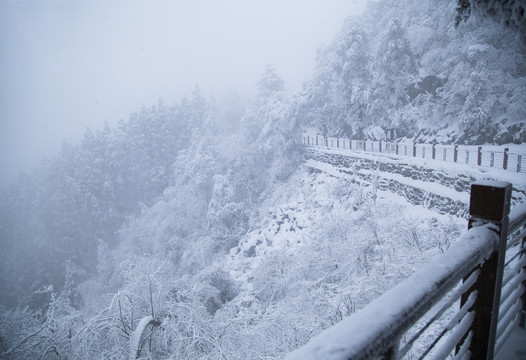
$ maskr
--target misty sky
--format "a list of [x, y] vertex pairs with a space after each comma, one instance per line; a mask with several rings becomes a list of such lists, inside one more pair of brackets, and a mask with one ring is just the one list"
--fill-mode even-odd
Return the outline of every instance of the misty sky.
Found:
[[169, 104], [190, 93], [197, 83], [205, 96], [220, 95], [225, 89], [235, 89], [249, 97], [254, 96], [256, 83], [267, 63], [273, 64], [285, 81], [289, 94], [297, 91], [313, 70], [316, 48], [330, 42], [347, 16], [362, 14], [366, 0], [146, 0], [141, 1], [65, 0], [58, 1], [44, 0], [24, 1], [2, 0], [0, 6], [0, 170], [0, 185], [5, 186], [17, 177], [19, 170], [29, 170], [45, 157], [51, 157], [60, 149], [63, 139], [73, 142], [80, 140], [86, 128], [101, 129], [105, 119], [112, 125], [145, 105], [153, 105], [161, 97]]

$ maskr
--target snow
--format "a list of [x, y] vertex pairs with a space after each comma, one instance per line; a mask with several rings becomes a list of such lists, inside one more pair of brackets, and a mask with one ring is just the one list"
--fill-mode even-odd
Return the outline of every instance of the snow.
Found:
[[[254, 294], [262, 291], [263, 274], [282, 278], [271, 281], [282, 282], [290, 275], [294, 285], [303, 270], [308, 272], [313, 281], [321, 281], [313, 271], [309, 262], [311, 257], [317, 258], [315, 266], [324, 266], [327, 260], [345, 270], [350, 282], [338, 285], [338, 292], [351, 294], [359, 309], [409, 275], [424, 262], [440, 252], [438, 242], [445, 241], [443, 247], [447, 249], [449, 240], [441, 240], [444, 226], [455, 231], [466, 227], [466, 219], [438, 213], [419, 205], [415, 206], [399, 195], [376, 189], [351, 174], [339, 172], [333, 165], [309, 159], [303, 168], [286, 183], [273, 189], [272, 195], [261, 207], [261, 214], [256, 226], [241, 240], [238, 246], [231, 249], [224, 268], [248, 297], [241, 296], [235, 301], [252, 303]], [[364, 251], [374, 251], [378, 259], [370, 258], [369, 261], [379, 265], [387, 263], [387, 273], [381, 276], [381, 284], [377, 283], [375, 269], [374, 274], [366, 275], [361, 263]], [[408, 231], [414, 228], [420, 236], [430, 236], [424, 240], [422, 251], [417, 250], [415, 244], [408, 244]], [[328, 233], [334, 226], [344, 235], [341, 245]], [[375, 223], [382, 244], [373, 246], [373, 230], [368, 223]], [[329, 260], [326, 251], [333, 246], [343, 250], [343, 254], [333, 255]], [[336, 303], [327, 306], [337, 307], [339, 298], [327, 293], [327, 298], [335, 297]], [[287, 273], [269, 273], [283, 267]], [[389, 267], [403, 260], [404, 266]], [[311, 172], [308, 168], [319, 168], [322, 172]], [[454, 242], [456, 235], [449, 234], [450, 240]], [[288, 283], [286, 291], [294, 291]], [[360, 198], [367, 200], [362, 205]]]
[[481, 262], [497, 244], [499, 238], [488, 227], [484, 226], [470, 229], [445, 253], [435, 258], [406, 280], [374, 301], [365, 308], [320, 334], [303, 347], [290, 354], [286, 359], [328, 359], [332, 360], [354, 358], [361, 351], [365, 351], [366, 357], [374, 354], [370, 352], [381, 344], [388, 345], [385, 341], [389, 341], [389, 332], [399, 334], [410, 326], [409, 314], [418, 314], [426, 310], [424, 305], [432, 305], [430, 302], [437, 291], [442, 291], [452, 287], [471, 269], [473, 265]]
[[354, 181], [361, 182], [359, 178], [353, 175], [339, 171], [336, 167], [330, 164], [312, 159], [308, 159], [305, 163], [306, 166], [320, 170], [332, 176], [344, 178]]
[[477, 53], [482, 53], [488, 51], [489, 47], [488, 45], [480, 44], [475, 44], [468, 47], [468, 56], [480, 55]]
[[[29, 285], [18, 314], [0, 310], [2, 348], [10, 349], [25, 336], [27, 358], [46, 357], [46, 344], [60, 356], [72, 358], [134, 358], [139, 350], [143, 358], [233, 359], [276, 358], [308, 342], [311, 337], [355, 312], [356, 325], [346, 320], [340, 325], [345, 331], [334, 339], [320, 334], [319, 357], [326, 358], [325, 350], [339, 356], [371, 339], [381, 342], [389, 329], [407, 329], [410, 310], [420, 314], [441, 288], [454, 287], [405, 334], [410, 337], [463, 287], [449, 274], [481, 258], [487, 230], [472, 230], [449, 249], [465, 228], [469, 184], [474, 180], [501, 180], [515, 184], [514, 202], [526, 200], [526, 177], [512, 170], [526, 171], [526, 145], [483, 146], [482, 165], [504, 166], [504, 148], [509, 148], [508, 170], [478, 166], [478, 146], [458, 146], [457, 160], [466, 164], [432, 160], [432, 141], [449, 142], [526, 141], [526, 80], [521, 59], [524, 54], [503, 30], [492, 31], [469, 24], [453, 29], [454, 3], [414, 0], [399, 2], [377, 1], [361, 21], [347, 20], [336, 40], [318, 52], [314, 74], [300, 93], [288, 97], [275, 70], [269, 67], [258, 84], [258, 96], [251, 100], [232, 94], [227, 98], [207, 101], [196, 88], [192, 95], [171, 106], [160, 105], [144, 109], [112, 129], [87, 134], [81, 145], [65, 145], [60, 157], [14, 186], [12, 195], [3, 193], [0, 239], [6, 234], [6, 251], [2, 251], [3, 284], [15, 290], [36, 281], [62, 285], [43, 314], [21, 309], [25, 302], [46, 304], [48, 295], [32, 296]], [[351, 159], [307, 151], [335, 165], [311, 161], [299, 169], [298, 127], [314, 126], [326, 134], [364, 133], [366, 137], [407, 136], [429, 144], [400, 143], [410, 156], [415, 145], [418, 157], [379, 153], [385, 142], [360, 142], [376, 153], [338, 149], [317, 151], [356, 157]], [[409, 349], [409, 357], [420, 351], [439, 326], [446, 325], [458, 307], [447, 307]], [[453, 161], [452, 145], [436, 145], [436, 158]], [[62, 276], [58, 265], [68, 258], [76, 259]], [[43, 336], [27, 338], [43, 325]], [[338, 167], [336, 159], [351, 165], [351, 169]], [[50, 276], [26, 277], [37, 270]], [[33, 256], [32, 249], [43, 249], [42, 256]], [[55, 254], [53, 263], [43, 254]]]
[[451, 334], [448, 337], [441, 345], [436, 352], [434, 352], [430, 358], [432, 360], [440, 360], [445, 359], [462, 339], [468, 330], [472, 323], [475, 317], [474, 312], [470, 312], [463, 318], [459, 325], [455, 327]]
[[[439, 186], [433, 186], [434, 182], [428, 182], [423, 179], [423, 182], [412, 182], [411, 186], [421, 189], [432, 194], [448, 198], [455, 202], [459, 200], [463, 203], [467, 204], [469, 200], [469, 193], [464, 194], [456, 192], [452, 189], [446, 189], [450, 182], [455, 182], [457, 177], [468, 181], [478, 182], [481, 181], [493, 181], [508, 182], [513, 184], [512, 201], [512, 207], [517, 205], [526, 201], [526, 176], [522, 173], [493, 168], [486, 168], [465, 164], [445, 162], [437, 160], [399, 156], [391, 154], [377, 153], [368, 153], [361, 151], [355, 151], [340, 149], [333, 149], [318, 147], [311, 147], [312, 150], [323, 154], [344, 156], [359, 159], [364, 159], [371, 162], [392, 165], [397, 169], [407, 168], [421, 173], [431, 170], [440, 178], [444, 177], [448, 179], [445, 184], [446, 188]], [[405, 183], [411, 182], [411, 179], [403, 179]], [[331, 174], [336, 175], [333, 168]], [[360, 170], [354, 170], [358, 175]], [[394, 175], [386, 175], [392, 178]], [[374, 174], [381, 174], [377, 172]], [[321, 167], [319, 169], [323, 171]]]
[[475, 182], [474, 181], [473, 185], [485, 186], [492, 187], [504, 188], [508, 186], [509, 184], [508, 182], [491, 180], [479, 180]]
[[[413, 165], [421, 167], [444, 171], [453, 174], [462, 174], [471, 176], [478, 180], [489, 179], [495, 179], [512, 183], [515, 186], [526, 186], [526, 176], [522, 173], [518, 173], [511, 171], [507, 171], [502, 169], [481, 167], [474, 165], [464, 164], [426, 158], [414, 157], [384, 153], [375, 153], [352, 150], [322, 147], [317, 147], [313, 146], [312, 148], [324, 153], [355, 157], [369, 160], [380, 161], [384, 163], [401, 164]], [[521, 149], [525, 149], [522, 145]]]
[[443, 197], [447, 197], [453, 200], [462, 202], [468, 204], [469, 200], [470, 194], [465, 192], [459, 192], [455, 190], [440, 184], [433, 182], [412, 179], [399, 174], [390, 173], [378, 171], [373, 171], [361, 169], [357, 171], [362, 174], [376, 175], [384, 178], [394, 180], [400, 183], [432, 193]]
[[515, 231], [518, 226], [525, 221], [526, 221], [526, 202], [525, 201], [524, 203], [517, 205], [512, 209], [511, 210], [509, 216], [509, 231], [511, 232]]
[[[378, 197], [387, 201], [393, 203], [403, 206], [404, 215], [408, 217], [419, 216], [423, 216], [429, 218], [435, 217], [440, 219], [443, 221], [453, 220], [452, 216], [445, 214], [441, 214], [429, 209], [422, 205], [416, 205], [411, 203], [404, 197], [389, 191], [386, 191], [378, 189], [377, 192]], [[366, 183], [358, 177], [339, 170], [336, 166], [323, 162], [317, 161], [309, 158], [305, 163], [306, 166], [322, 171], [327, 174], [336, 177], [359, 183]], [[434, 183], [427, 183], [422, 185], [422, 189], [427, 191], [433, 188], [435, 189], [435, 192], [444, 196], [451, 195], [462, 199], [462, 195], [457, 194], [464, 194], [455, 191], [455, 190], [447, 188], [445, 189], [440, 186], [434, 188], [435, 185], [441, 185]], [[455, 218], [454, 220], [463, 225], [467, 223], [464, 218]], [[404, 181], [411, 185], [415, 185], [410, 182], [417, 180], [405, 178]], [[437, 189], [446, 190], [441, 193]], [[468, 200], [462, 202], [469, 203], [469, 197]], [[363, 172], [366, 170], [360, 170], [357, 172]], [[388, 174], [392, 176], [396, 174]]]
[[151, 316], [146, 316], [141, 319], [138, 324], [132, 335], [132, 337], [130, 343], [130, 359], [136, 359], [137, 357], [137, 352], [139, 348], [139, 345], [142, 334], [144, 330], [149, 323], [155, 319], [150, 315]]
[[511, 324], [513, 324], [513, 322], [517, 317], [520, 318], [521, 316], [521, 311], [523, 307], [522, 301], [517, 301], [501, 319], [499, 315], [499, 321], [498, 325], [496, 338], [498, 342], [505, 338], [502, 337], [506, 332], [507, 327]]
[[517, 318], [515, 323], [508, 327], [504, 334], [503, 338], [507, 338], [506, 342], [502, 344], [497, 343], [495, 360], [520, 360], [524, 359], [523, 353], [524, 355], [526, 352], [526, 330], [518, 326], [519, 318]]
[[[343, 321], [346, 325], [336, 324], [337, 330], [327, 330], [313, 340], [303, 348], [290, 355], [288, 359], [298, 359], [302, 358], [311, 359], [324, 358], [335, 359], [346, 358], [358, 348], [364, 347], [368, 339], [380, 339], [383, 330], [395, 326], [397, 313], [415, 306], [408, 305], [415, 296], [430, 290], [436, 282], [432, 281], [433, 276], [430, 271], [418, 282], [412, 277], [399, 286], [405, 287], [405, 291], [392, 290], [375, 301], [358, 313]], [[316, 148], [316, 150], [324, 153], [344, 155], [397, 164], [409, 164], [430, 168], [439, 168], [453, 174], [457, 173], [462, 174], [468, 173], [476, 179], [478, 184], [499, 185], [504, 186], [510, 178], [515, 178], [519, 175], [524, 185], [523, 175], [512, 173], [501, 170], [496, 171], [455, 163], [447, 163], [425, 159], [396, 157], [391, 154], [376, 154], [338, 149]], [[469, 193], [456, 191], [440, 184], [417, 180], [393, 173], [355, 168], [351, 171], [343, 171], [338, 165], [334, 165], [308, 158], [304, 166], [319, 170], [332, 177], [341, 178], [357, 184], [366, 184], [357, 175], [375, 176], [395, 181], [467, 204], [469, 203]], [[406, 205], [403, 213], [412, 216], [422, 211], [428, 211], [428, 216], [437, 216], [433, 212], [420, 206], [412, 206], [403, 198], [390, 192], [377, 190], [379, 199]], [[456, 262], [449, 257], [464, 253], [465, 259], [472, 259], [473, 254], [468, 251], [460, 251], [455, 246], [465, 238], [465, 234], [450, 249], [446, 255], [432, 260], [431, 264], [447, 264], [451, 261]], [[510, 218], [514, 219], [525, 205], [521, 204], [511, 211]], [[416, 276], [426, 269], [431, 265], [427, 265], [412, 276]], [[485, 246], [490, 250], [493, 246], [486, 242], [481, 248]], [[495, 182], [495, 178], [504, 180]], [[450, 351], [448, 345], [444, 351]], [[449, 265], [443, 265], [450, 270]], [[350, 325], [351, 320], [356, 325]], [[473, 229], [468, 232], [472, 234]]]

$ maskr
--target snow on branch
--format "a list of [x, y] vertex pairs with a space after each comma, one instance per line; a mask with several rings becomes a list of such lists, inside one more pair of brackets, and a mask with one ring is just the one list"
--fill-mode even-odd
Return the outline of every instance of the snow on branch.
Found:
[[130, 346], [130, 359], [137, 359], [140, 354], [140, 341], [143, 333], [146, 327], [150, 324], [157, 326], [159, 325], [159, 322], [155, 320], [153, 316], [149, 315], [142, 318], [139, 322], [137, 326], [132, 335]]

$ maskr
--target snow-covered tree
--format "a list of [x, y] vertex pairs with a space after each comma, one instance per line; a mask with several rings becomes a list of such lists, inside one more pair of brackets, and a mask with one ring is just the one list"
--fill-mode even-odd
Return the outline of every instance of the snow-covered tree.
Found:
[[409, 103], [409, 97], [407, 91], [407, 87], [412, 81], [416, 74], [416, 67], [415, 60], [407, 35], [407, 31], [400, 21], [394, 19], [389, 22], [387, 29], [380, 36], [380, 42], [375, 55], [375, 60], [372, 66], [373, 77], [372, 92], [368, 108], [368, 115], [373, 123], [373, 125], [380, 126], [386, 131], [394, 129], [403, 135], [409, 130], [400, 113], [400, 109]]

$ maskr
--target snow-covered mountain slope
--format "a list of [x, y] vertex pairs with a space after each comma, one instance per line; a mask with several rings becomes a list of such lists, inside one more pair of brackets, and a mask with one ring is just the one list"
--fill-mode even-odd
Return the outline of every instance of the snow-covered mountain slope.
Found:
[[[261, 207], [260, 219], [254, 225], [251, 231], [230, 252], [224, 266], [235, 280], [239, 282], [245, 300], [250, 299], [248, 307], [263, 308], [273, 307], [277, 304], [300, 304], [313, 300], [308, 298], [314, 296], [323, 306], [323, 313], [318, 315], [323, 327], [331, 322], [331, 318], [345, 307], [349, 313], [361, 307], [411, 273], [421, 264], [446, 249], [466, 225], [465, 219], [447, 214], [441, 214], [420, 205], [414, 205], [401, 196], [374, 186], [351, 175], [334, 176], [329, 169], [336, 169], [328, 165], [324, 171], [313, 171], [313, 160], [309, 160], [291, 179], [277, 187]], [[298, 311], [291, 308], [286, 311]]]
[[[350, 156], [334, 150], [307, 150], [307, 162], [289, 180], [276, 186], [262, 205], [259, 217], [253, 221], [251, 230], [229, 254], [222, 266], [240, 287], [238, 296], [219, 310], [217, 314], [232, 313], [235, 308], [237, 316], [254, 320], [254, 330], [268, 335], [269, 328], [273, 329], [270, 341], [296, 334], [293, 342], [282, 340], [280, 349], [291, 349], [321, 330], [337, 322], [343, 317], [359, 309], [411, 274], [423, 264], [449, 247], [467, 226], [465, 217], [469, 200], [469, 184], [474, 180], [493, 179], [513, 181], [516, 189], [514, 201], [524, 201], [525, 179], [506, 172], [487, 172], [457, 164], [450, 164], [359, 153]], [[453, 212], [447, 211], [447, 206], [456, 206]]]
[[519, 144], [526, 141], [526, 105], [525, 47], [516, 32], [490, 20], [456, 22], [457, 1], [401, 0], [371, 2], [368, 10], [360, 18], [348, 18], [332, 43], [320, 49], [313, 76], [305, 85], [298, 102], [299, 118], [306, 127], [314, 127], [325, 135], [382, 140], [386, 138], [409, 139], [416, 142], [451, 144]]

